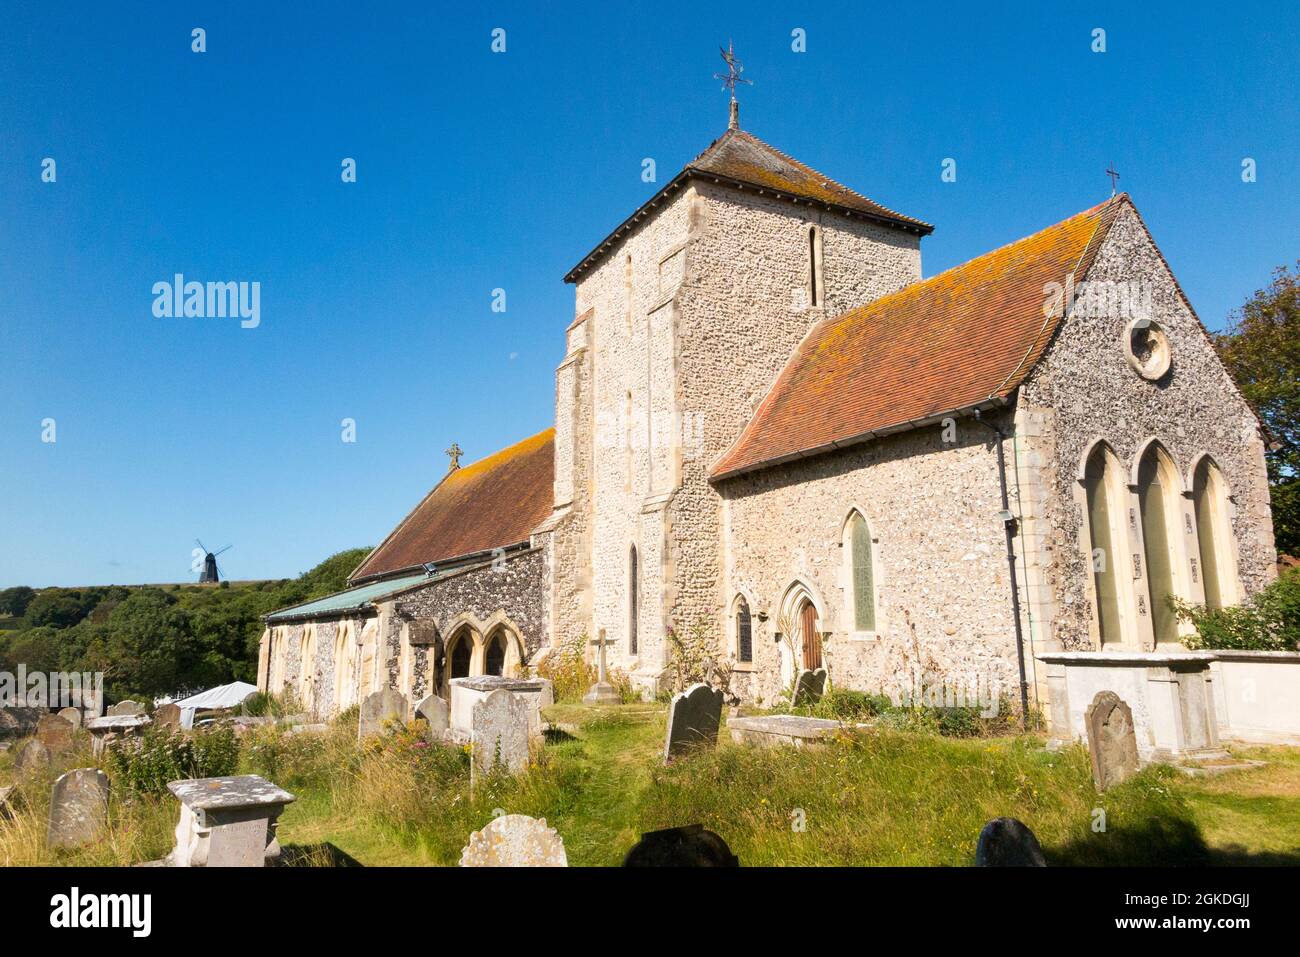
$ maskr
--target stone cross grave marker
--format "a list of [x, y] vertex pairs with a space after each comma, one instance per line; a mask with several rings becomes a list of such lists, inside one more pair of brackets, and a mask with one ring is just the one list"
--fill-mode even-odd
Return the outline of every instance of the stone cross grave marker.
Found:
[[75, 728], [71, 721], [56, 714], [46, 714], [40, 718], [36, 730], [36, 739], [42, 743], [53, 756], [70, 750], [74, 743]]
[[1098, 790], [1102, 791], [1135, 775], [1139, 769], [1135, 730], [1130, 707], [1112, 691], [1101, 691], [1086, 710], [1085, 719], [1093, 779]]
[[715, 746], [721, 718], [723, 693], [703, 683], [697, 683], [673, 698], [670, 704], [663, 763], [667, 764], [696, 748]]
[[472, 752], [472, 780], [500, 765], [513, 774], [527, 768], [529, 759], [529, 729], [530, 705], [523, 697], [503, 689], [497, 689], [473, 705], [471, 734]]
[[792, 707], [807, 706], [812, 706], [818, 703], [823, 696], [827, 675], [825, 668], [819, 668], [815, 670], [801, 669], [798, 674], [792, 699]]
[[295, 796], [257, 775], [238, 776], [176, 781], [168, 784], [168, 788], [181, 803], [181, 812], [176, 831], [176, 844], [168, 861], [178, 867], [262, 867], [279, 860], [280, 848], [276, 835], [277, 821], [285, 806], [295, 800]]
[[592, 641], [591, 645], [597, 648], [598, 670], [597, 682], [591, 686], [582, 701], [586, 704], [618, 704], [622, 700], [616, 688], [608, 682], [606, 648], [610, 643], [606, 637], [605, 629], [599, 629], [598, 639]]
[[1031, 830], [1016, 818], [1000, 817], [989, 821], [980, 832], [977, 844], [975, 865], [982, 867], [1044, 867], [1046, 863], [1039, 844]]
[[75, 847], [98, 840], [106, 830], [110, 789], [109, 780], [103, 771], [93, 768], [70, 770], [57, 779], [51, 793], [46, 844], [50, 847]]
[[385, 688], [367, 696], [361, 703], [359, 720], [358, 741], [363, 740], [368, 737], [382, 732], [386, 721], [401, 722], [405, 720], [407, 711], [407, 702], [404, 695], [392, 688]]
[[459, 861], [461, 867], [567, 867], [567, 857], [563, 842], [556, 830], [548, 826], [545, 820], [519, 814], [498, 816], [482, 830], [472, 833]]
[[449, 706], [446, 700], [436, 695], [431, 694], [420, 701], [416, 706], [416, 715], [425, 719], [429, 726], [429, 740], [433, 742], [440, 741], [449, 726]]

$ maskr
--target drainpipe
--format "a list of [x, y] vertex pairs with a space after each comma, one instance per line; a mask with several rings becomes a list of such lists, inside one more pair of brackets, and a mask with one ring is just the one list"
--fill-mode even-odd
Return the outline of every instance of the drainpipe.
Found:
[[975, 421], [994, 433], [996, 440], [1001, 506], [1000, 518], [1003, 522], [1007, 558], [1010, 580], [1010, 587], [1020, 685], [1021, 723], [1022, 732], [1027, 729], [1028, 694], [1025, 666], [1024, 643], [1020, 612], [1020, 605], [1014, 548], [1014, 539], [1018, 519], [1010, 512], [1007, 476], [1002, 444], [1007, 435], [996, 426], [982, 419], [980, 411], [977, 407], [974, 411]]

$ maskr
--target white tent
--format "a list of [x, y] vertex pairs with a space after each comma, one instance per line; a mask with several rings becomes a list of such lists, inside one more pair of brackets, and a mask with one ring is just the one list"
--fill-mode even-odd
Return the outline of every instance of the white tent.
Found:
[[181, 709], [181, 727], [187, 729], [192, 727], [195, 714], [197, 710], [212, 710], [236, 707], [251, 695], [258, 691], [257, 686], [244, 682], [235, 682], [230, 684], [213, 688], [174, 703]]

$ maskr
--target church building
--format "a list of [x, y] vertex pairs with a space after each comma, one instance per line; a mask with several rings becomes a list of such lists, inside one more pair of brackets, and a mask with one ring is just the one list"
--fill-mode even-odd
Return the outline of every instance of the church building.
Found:
[[1237, 603], [1276, 576], [1262, 425], [1235, 386], [1129, 195], [1121, 194], [1082, 212], [1044, 211], [1045, 229], [923, 279], [920, 246], [933, 226], [864, 197], [739, 128], [734, 102], [730, 128], [579, 260], [564, 278], [576, 293], [555, 378], [555, 426], [465, 467], [457, 463], [357, 569], [344, 593], [267, 615], [258, 686], [276, 693], [292, 690], [308, 710], [325, 717], [388, 685], [416, 701], [461, 676], [523, 673], [564, 643], [606, 636], [610, 663], [648, 697], [662, 691], [678, 643], [692, 643], [726, 665], [735, 697], [770, 706], [787, 692], [798, 669], [826, 667], [832, 686], [908, 697], [933, 684], [1040, 710], [1062, 727], [1082, 720], [1069, 675], [1088, 665], [1116, 664], [1101, 680], [1123, 683], [1184, 649], [1170, 597], [1216, 606]]

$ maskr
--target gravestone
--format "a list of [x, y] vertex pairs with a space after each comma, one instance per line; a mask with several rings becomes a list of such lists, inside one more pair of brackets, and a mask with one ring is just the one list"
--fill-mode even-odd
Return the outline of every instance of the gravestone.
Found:
[[815, 670], [800, 670], [796, 679], [792, 700], [792, 707], [807, 706], [812, 706], [818, 703], [823, 697], [827, 675], [825, 668], [819, 668]]
[[36, 730], [36, 738], [50, 751], [51, 755], [57, 755], [70, 749], [74, 745], [75, 729], [72, 723], [66, 719], [56, 714], [46, 714], [39, 720]]
[[140, 715], [107, 716], [92, 718], [85, 724], [92, 737], [92, 750], [95, 757], [101, 756], [108, 745], [119, 738], [130, 737], [146, 728], [152, 722], [148, 716]]
[[13, 796], [17, 790], [15, 785], [0, 787], [0, 820], [12, 817], [14, 806], [14, 800]]
[[181, 725], [181, 719], [182, 713], [180, 707], [173, 703], [168, 703], [158, 707], [153, 714], [153, 720], [156, 727], [160, 728], [179, 729]]
[[473, 706], [471, 729], [472, 761], [472, 778], [500, 766], [514, 774], [528, 767], [530, 735], [529, 726], [531, 705], [523, 697], [504, 689], [496, 689]]
[[40, 708], [21, 706], [0, 708], [0, 739], [18, 739], [33, 734], [39, 720], [46, 712]]
[[429, 695], [420, 701], [416, 706], [416, 715], [425, 719], [429, 726], [429, 739], [433, 742], [440, 741], [449, 726], [449, 706], [446, 700], [436, 695]]
[[106, 829], [109, 797], [109, 781], [103, 771], [93, 768], [71, 770], [58, 778], [51, 793], [47, 835], [47, 846], [52, 847], [75, 847], [98, 840]]
[[462, 852], [460, 867], [567, 867], [567, 857], [563, 842], [557, 832], [548, 826], [545, 820], [519, 814], [510, 814], [496, 818], [480, 831], [474, 832]]
[[474, 706], [494, 691], [503, 689], [525, 699], [530, 706], [530, 733], [537, 738], [543, 734], [541, 710], [554, 704], [553, 683], [546, 679], [531, 679], [485, 675], [481, 676], [451, 679], [450, 684], [450, 727], [454, 738], [469, 740]]
[[359, 723], [358, 740], [363, 740], [368, 737], [383, 732], [386, 722], [404, 722], [407, 712], [407, 702], [404, 695], [392, 688], [385, 688], [367, 696], [361, 703]]
[[126, 699], [112, 706], [107, 709], [106, 716], [113, 717], [137, 716], [144, 715], [145, 707], [140, 703], [130, 699]]
[[19, 752], [16, 759], [16, 767], [19, 772], [30, 773], [42, 770], [49, 767], [52, 759], [49, 749], [38, 739], [32, 737], [22, 748]]
[[723, 693], [702, 683], [697, 683], [673, 698], [670, 704], [663, 763], [668, 763], [696, 748], [715, 746], [721, 717]]
[[697, 824], [644, 833], [640, 841], [628, 852], [623, 863], [623, 867], [738, 867], [739, 862], [726, 843], [719, 835]]
[[66, 707], [57, 712], [58, 716], [66, 720], [73, 725], [74, 729], [80, 729], [83, 724], [83, 715], [80, 709], [73, 707]]
[[1139, 769], [1139, 763], [1134, 724], [1129, 706], [1112, 691], [1101, 691], [1093, 700], [1086, 711], [1085, 720], [1093, 778], [1097, 791], [1102, 791], [1135, 775]]
[[176, 830], [176, 845], [168, 859], [172, 867], [261, 867], [278, 862], [280, 855], [276, 823], [285, 806], [295, 800], [295, 796], [257, 775], [238, 776], [176, 781], [168, 784], [168, 789], [181, 803], [181, 814]]
[[1016, 818], [1000, 817], [989, 821], [980, 832], [977, 844], [975, 864], [981, 867], [1045, 867], [1046, 863], [1039, 844], [1031, 830]]

